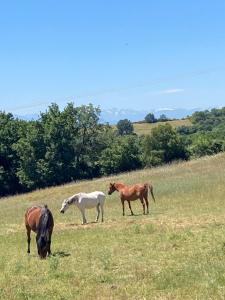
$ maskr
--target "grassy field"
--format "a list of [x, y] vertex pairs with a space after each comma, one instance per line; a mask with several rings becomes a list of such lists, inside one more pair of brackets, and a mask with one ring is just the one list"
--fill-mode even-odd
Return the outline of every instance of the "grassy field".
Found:
[[[152, 129], [155, 127], [157, 127], [159, 125], [165, 124], [165, 122], [159, 122], [155, 123], [134, 123], [134, 132], [139, 135], [141, 135], [150, 134]], [[189, 119], [182, 119], [180, 120], [175, 120], [166, 122], [167, 124], [168, 122], [171, 126], [176, 128], [177, 127], [185, 125], [186, 126], [191, 126], [191, 123]]]
[[[225, 299], [225, 154], [173, 165], [124, 174], [114, 177], [82, 182], [38, 191], [24, 195], [6, 198], [0, 201], [0, 299], [132, 299]], [[122, 216], [121, 205], [117, 193], [107, 197], [105, 208], [105, 223], [92, 223], [95, 217], [95, 210], [88, 211], [87, 218], [90, 223], [82, 227], [80, 212], [73, 206], [62, 216], [59, 212], [63, 198], [77, 192], [99, 190], [106, 192], [109, 182], [119, 180], [130, 184], [138, 182], [152, 182], [155, 190], [156, 203], [150, 202], [150, 214], [143, 216], [141, 203], [135, 202], [132, 206], [136, 216], [130, 216], [126, 205], [126, 216]], [[37, 257], [35, 235], [32, 236], [30, 257], [26, 252], [27, 246], [23, 218], [26, 208], [34, 204], [47, 203], [54, 215], [55, 223], [52, 244], [53, 256], [45, 260], [41, 260]]]

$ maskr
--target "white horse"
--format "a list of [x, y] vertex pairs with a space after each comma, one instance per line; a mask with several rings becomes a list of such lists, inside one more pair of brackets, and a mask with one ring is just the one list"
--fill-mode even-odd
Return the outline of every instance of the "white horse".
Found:
[[64, 200], [60, 211], [62, 213], [64, 213], [68, 207], [72, 204], [74, 204], [78, 207], [81, 212], [83, 220], [82, 224], [88, 223], [87, 222], [85, 215], [85, 208], [89, 209], [92, 208], [96, 207], [97, 212], [96, 221], [97, 222], [99, 218], [100, 213], [100, 209], [101, 207], [102, 223], [103, 221], [104, 208], [105, 196], [104, 192], [96, 191], [95, 192], [87, 193], [79, 193], [72, 196]]

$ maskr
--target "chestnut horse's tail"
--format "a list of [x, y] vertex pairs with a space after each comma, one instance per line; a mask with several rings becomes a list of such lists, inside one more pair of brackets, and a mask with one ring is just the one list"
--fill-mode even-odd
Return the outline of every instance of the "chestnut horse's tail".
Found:
[[150, 184], [146, 184], [146, 185], [149, 190], [154, 201], [155, 203], [155, 199], [153, 191], [153, 186]]

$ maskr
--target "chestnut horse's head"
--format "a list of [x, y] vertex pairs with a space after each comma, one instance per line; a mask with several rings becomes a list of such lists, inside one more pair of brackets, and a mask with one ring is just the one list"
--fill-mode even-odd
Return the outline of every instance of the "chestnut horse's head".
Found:
[[113, 192], [117, 190], [115, 186], [115, 183], [110, 183], [108, 193], [108, 195], [111, 195]]

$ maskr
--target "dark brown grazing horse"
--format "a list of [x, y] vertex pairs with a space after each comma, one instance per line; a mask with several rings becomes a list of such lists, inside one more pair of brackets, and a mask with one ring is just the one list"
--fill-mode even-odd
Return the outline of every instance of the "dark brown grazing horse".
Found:
[[25, 214], [25, 224], [27, 232], [27, 236], [28, 248], [27, 252], [30, 253], [30, 245], [31, 237], [30, 239], [31, 231], [31, 230], [35, 232], [37, 234], [36, 237], [37, 248], [40, 258], [46, 258], [46, 256], [51, 254], [51, 249], [50, 251], [51, 243], [51, 237], [54, 225], [54, 222], [53, 217], [51, 212], [48, 208], [46, 204], [44, 207], [36, 206], [34, 206], [28, 209], [27, 210]]
[[114, 191], [118, 191], [119, 192], [123, 210], [123, 217], [124, 215], [124, 201], [128, 201], [128, 203], [131, 213], [133, 216], [133, 212], [131, 207], [130, 202], [135, 200], [140, 199], [141, 202], [143, 206], [143, 214], [145, 214], [145, 203], [147, 207], [147, 215], [149, 212], [148, 191], [149, 190], [151, 194], [154, 201], [155, 203], [155, 198], [153, 193], [153, 189], [152, 185], [147, 183], [141, 184], [136, 184], [132, 186], [127, 186], [122, 183], [110, 183], [109, 188], [108, 194], [111, 195]]

